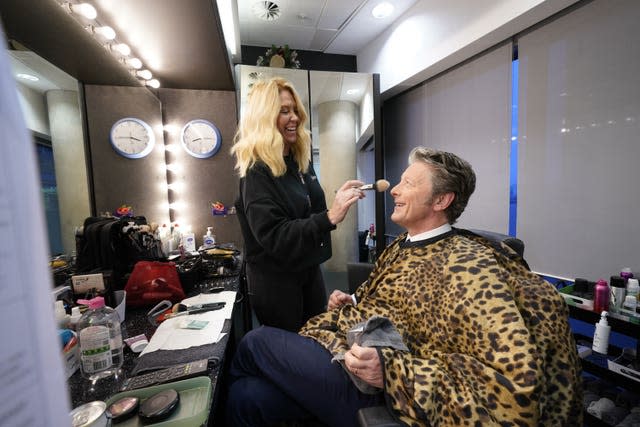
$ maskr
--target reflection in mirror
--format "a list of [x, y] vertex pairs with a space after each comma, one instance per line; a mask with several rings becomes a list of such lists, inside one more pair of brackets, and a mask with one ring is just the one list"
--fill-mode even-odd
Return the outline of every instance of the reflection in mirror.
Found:
[[[373, 151], [369, 151], [369, 155], [361, 154], [360, 149], [366, 146], [368, 150], [372, 150], [374, 145], [369, 142], [373, 135], [373, 80], [371, 74], [338, 72], [310, 71], [311, 119], [314, 151], [314, 165], [325, 190], [328, 206], [333, 202], [334, 190], [338, 188], [347, 180], [356, 178], [369, 183], [373, 182], [374, 170]], [[359, 201], [342, 223], [332, 234], [333, 257], [324, 264], [325, 271], [330, 273], [341, 273], [335, 279], [345, 275], [347, 262], [360, 261], [362, 250], [360, 243], [363, 238], [362, 231], [368, 229], [370, 224], [375, 223], [375, 195], [369, 192], [364, 199]]]
[[[256, 79], [277, 76], [284, 77], [293, 83], [309, 113], [313, 147], [313, 163], [327, 200], [327, 205], [331, 206], [336, 190], [347, 180], [356, 178], [368, 183], [374, 183], [373, 120], [374, 116], [373, 99], [373, 78], [371, 74], [296, 70], [290, 69], [237, 65], [236, 70], [236, 80], [240, 88], [238, 95], [239, 117], [241, 116], [250, 86]], [[375, 224], [375, 198], [373, 194], [367, 194], [365, 199], [361, 200], [332, 234], [333, 257], [322, 265], [326, 282], [342, 289], [347, 290], [346, 263], [367, 259], [366, 250], [363, 256], [361, 246], [371, 223]]]
[[34, 136], [38, 157], [43, 199], [49, 235], [50, 252], [52, 256], [63, 253], [70, 254], [75, 250], [75, 227], [81, 225], [86, 217], [90, 216], [90, 204], [78, 86], [78, 81], [32, 52], [24, 50], [9, 50], [12, 71], [15, 77], [20, 105], [28, 128]]

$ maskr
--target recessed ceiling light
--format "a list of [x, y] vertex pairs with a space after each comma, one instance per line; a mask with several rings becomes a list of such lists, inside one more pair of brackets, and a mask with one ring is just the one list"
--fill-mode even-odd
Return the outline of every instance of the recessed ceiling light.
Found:
[[272, 21], [277, 19], [280, 17], [281, 13], [279, 6], [275, 3], [271, 1], [260, 1], [253, 4], [252, 9], [253, 13], [259, 18], [266, 21]]
[[30, 81], [39, 81], [39, 78], [30, 74], [20, 73], [16, 74], [16, 78], [17, 76], [18, 78]]
[[382, 2], [373, 8], [372, 13], [373, 16], [378, 19], [384, 18], [388, 16], [394, 11], [394, 7], [391, 3], [387, 2]]
[[354, 95], [360, 92], [359, 91], [358, 89], [350, 89], [345, 92], [349, 95]]

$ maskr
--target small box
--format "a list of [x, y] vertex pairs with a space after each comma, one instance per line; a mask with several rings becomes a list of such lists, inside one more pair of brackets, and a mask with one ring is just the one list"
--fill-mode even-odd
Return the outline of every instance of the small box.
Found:
[[65, 372], [66, 378], [70, 377], [78, 370], [80, 366], [79, 347], [79, 343], [76, 332], [73, 332], [74, 337], [67, 346], [63, 349], [63, 359], [65, 368]]
[[624, 351], [623, 351], [622, 355], [617, 358], [613, 360], [608, 360], [608, 369], [619, 374], [627, 377], [640, 383], [640, 371], [633, 368], [635, 358]]
[[73, 289], [74, 294], [79, 295], [86, 293], [93, 290], [100, 291], [105, 291], [105, 285], [103, 275], [101, 272], [96, 274], [91, 274], [75, 275], [71, 277]]

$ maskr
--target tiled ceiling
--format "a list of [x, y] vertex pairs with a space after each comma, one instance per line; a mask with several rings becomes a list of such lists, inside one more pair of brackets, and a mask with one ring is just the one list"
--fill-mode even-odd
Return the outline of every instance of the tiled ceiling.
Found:
[[[387, 18], [375, 19], [371, 13], [373, 9], [382, 0], [272, 0], [267, 2], [260, 0], [238, 0], [238, 8], [241, 43], [245, 45], [258, 46], [283, 45], [287, 44], [294, 49], [320, 51], [325, 53], [354, 55], [386, 29], [400, 16], [418, 0], [391, 0], [395, 10]], [[274, 20], [263, 20], [254, 13], [254, 8], [259, 8], [266, 3], [272, 3], [278, 6], [280, 17]]]

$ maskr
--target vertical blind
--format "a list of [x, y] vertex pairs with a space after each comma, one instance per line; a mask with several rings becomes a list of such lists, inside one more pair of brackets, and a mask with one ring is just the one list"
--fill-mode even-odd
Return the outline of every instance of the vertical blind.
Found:
[[[385, 145], [385, 175], [392, 185], [396, 184], [407, 165], [407, 157], [412, 148], [420, 145], [452, 152], [470, 162], [476, 172], [477, 186], [468, 206], [456, 225], [465, 228], [479, 228], [507, 234], [509, 217], [509, 161], [511, 130], [511, 71], [512, 43], [505, 43], [409, 91], [386, 102], [383, 109]], [[399, 234], [405, 230], [388, 220], [393, 208], [393, 200], [387, 195], [387, 233], [393, 235]]]
[[525, 256], [534, 271], [567, 278], [583, 277], [593, 279], [618, 274], [621, 268], [630, 267], [637, 272], [640, 265], [640, 87], [640, 3], [636, 0], [602, 0], [591, 2], [520, 37], [518, 43], [520, 70], [519, 92], [518, 233], [526, 245]]

